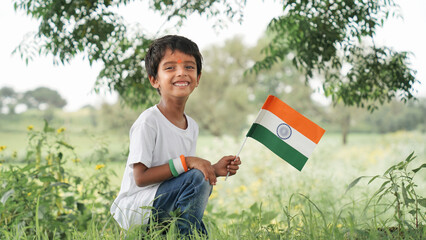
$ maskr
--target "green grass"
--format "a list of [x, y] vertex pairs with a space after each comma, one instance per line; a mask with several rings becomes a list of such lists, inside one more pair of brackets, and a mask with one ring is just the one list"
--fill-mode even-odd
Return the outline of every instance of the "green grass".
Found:
[[[413, 167], [425, 162], [426, 154], [424, 144], [426, 135], [414, 132], [399, 132], [385, 135], [369, 134], [351, 134], [349, 144], [345, 146], [340, 144], [340, 134], [326, 134], [302, 171], [298, 171], [255, 141], [250, 138], [240, 155], [243, 162], [239, 173], [226, 181], [222, 178], [214, 189], [206, 211], [206, 219], [211, 221], [210, 225], [218, 239], [269, 239], [284, 235], [290, 238], [302, 239], [343, 238], [347, 236], [357, 236], [361, 239], [384, 239], [387, 234], [375, 229], [396, 224], [380, 222], [392, 217], [390, 213], [376, 216], [372, 209], [364, 210], [370, 197], [379, 187], [380, 183], [367, 185], [367, 181], [361, 183], [345, 195], [345, 190], [350, 182], [359, 176], [382, 174], [388, 167], [402, 160], [414, 150], [418, 159], [413, 163]], [[223, 155], [234, 154], [239, 148], [240, 143], [231, 138], [217, 138], [209, 136], [201, 136], [198, 145], [198, 155], [214, 162]], [[117, 177], [111, 183], [118, 186], [123, 171], [125, 158], [122, 163], [112, 162], [107, 165], [112, 169], [116, 169]], [[420, 173], [416, 180], [420, 194], [425, 195], [426, 177]]]
[[[381, 215], [384, 206], [367, 203], [372, 195], [380, 186], [380, 182], [367, 184], [367, 180], [361, 182], [347, 193], [345, 191], [351, 181], [360, 176], [371, 176], [381, 174], [389, 167], [403, 160], [413, 151], [417, 157], [411, 166], [414, 168], [426, 162], [426, 134], [418, 132], [396, 132], [388, 134], [350, 134], [348, 145], [342, 145], [340, 140], [341, 136], [335, 133], [326, 133], [302, 171], [298, 171], [253, 139], [248, 140], [240, 155], [242, 164], [237, 175], [230, 177], [227, 181], [219, 180], [212, 193], [205, 214], [205, 219], [211, 235], [211, 239], [386, 239], [390, 237], [401, 238], [398, 234], [390, 231], [396, 224], [390, 211]], [[90, 176], [95, 170], [96, 164], [105, 164], [107, 169], [113, 170], [116, 175], [110, 175], [110, 184], [118, 189], [127, 159], [126, 154], [128, 142], [127, 135], [108, 131], [100, 133], [87, 127], [59, 124], [55, 127], [66, 126], [67, 141], [74, 146], [82, 161], [78, 164], [68, 163], [66, 168], [82, 176]], [[197, 155], [215, 162], [224, 155], [234, 155], [238, 151], [243, 138], [237, 140], [227, 137], [218, 138], [207, 135], [201, 135], [198, 142]], [[0, 131], [0, 144], [8, 147], [1, 154], [6, 157], [16, 150], [20, 156], [24, 156], [27, 121]], [[121, 231], [113, 221], [105, 222], [97, 222], [93, 219], [91, 228], [84, 232], [75, 231], [69, 238], [76, 239], [119, 239]], [[414, 180], [419, 194], [424, 197], [426, 193], [426, 174], [419, 173]], [[31, 239], [18, 229], [4, 235], [9, 239]], [[402, 233], [405, 239], [420, 239], [419, 233], [408, 230]], [[131, 236], [144, 234], [137, 231], [129, 233]], [[172, 239], [176, 236], [168, 234], [165, 239]], [[42, 128], [41, 123], [35, 123], [35, 127]], [[39, 233], [40, 238], [44, 240], [43, 233]], [[387, 207], [392, 204], [389, 198]], [[423, 237], [426, 231], [423, 227]]]
[[[414, 166], [420, 165], [425, 162], [426, 154], [425, 149], [426, 135], [417, 133], [400, 132], [386, 135], [355, 135], [350, 137], [350, 143], [346, 146], [341, 145], [338, 134], [327, 134], [321, 141], [308, 161], [304, 169], [300, 172], [270, 152], [257, 142], [249, 139], [241, 154], [242, 164], [239, 174], [230, 178], [227, 182], [219, 181], [212, 195], [213, 199], [209, 202], [213, 206], [213, 211], [219, 206], [229, 212], [238, 213], [255, 203], [262, 202], [264, 207], [276, 210], [281, 209], [293, 194], [300, 193], [307, 196], [324, 211], [335, 212], [346, 204], [363, 197], [376, 190], [374, 184], [368, 186], [360, 184], [357, 188], [345, 195], [345, 190], [350, 182], [360, 175], [375, 175], [383, 173], [388, 167], [406, 158], [413, 150], [417, 154], [417, 160]], [[201, 156], [208, 155], [213, 155], [230, 154], [223, 149], [238, 149], [238, 145], [229, 139], [213, 139], [211, 146], [205, 148], [201, 147]], [[418, 185], [422, 187], [421, 191], [424, 195], [426, 176], [419, 174], [417, 181]]]

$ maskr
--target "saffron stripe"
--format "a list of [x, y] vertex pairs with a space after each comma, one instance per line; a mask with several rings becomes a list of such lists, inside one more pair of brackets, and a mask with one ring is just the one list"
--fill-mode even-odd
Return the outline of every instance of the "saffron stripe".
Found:
[[180, 155], [181, 162], [183, 167], [186, 173], [188, 170], [188, 168], [186, 164], [186, 160], [184, 155]]
[[[298, 151], [307, 157], [311, 155], [313, 151], [316, 146], [316, 144], [310, 140], [310, 139], [303, 135], [295, 129], [293, 129], [291, 125], [290, 127], [292, 130], [291, 136], [287, 140], [279, 139], [285, 142]], [[259, 114], [255, 122], [263, 126], [271, 132], [276, 135], [277, 133], [277, 128], [280, 124], [284, 123], [289, 124], [284, 122], [279, 118], [275, 115], [267, 110], [261, 109]]]
[[251, 127], [246, 136], [251, 137], [264, 145], [281, 158], [283, 159], [300, 171], [301, 171], [306, 162], [308, 158], [299, 152], [283, 141], [274, 134], [260, 124], [254, 123]]
[[269, 95], [262, 108], [271, 112], [295, 129], [308, 138], [313, 142], [317, 144], [325, 132], [326, 131], [313, 122], [295, 110], [275, 96]]

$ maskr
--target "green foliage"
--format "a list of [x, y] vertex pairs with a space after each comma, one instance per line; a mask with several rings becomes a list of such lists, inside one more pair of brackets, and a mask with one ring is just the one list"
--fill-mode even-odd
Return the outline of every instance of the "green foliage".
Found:
[[4, 87], [0, 89], [0, 114], [2, 114], [3, 107], [7, 107], [7, 114], [16, 114], [16, 107], [19, 103], [25, 105], [27, 109], [45, 109], [49, 110], [45, 112], [46, 116], [53, 117], [53, 108], [58, 108], [62, 109], [67, 103], [58, 92], [49, 88], [45, 87], [39, 87], [33, 90], [29, 90], [25, 92], [17, 92], [12, 88], [8, 87]]
[[143, 36], [137, 35], [130, 39], [120, 39], [110, 38], [110, 41], [119, 41], [115, 46], [111, 46], [112, 51], [108, 52], [108, 56], [104, 56], [97, 60], [102, 60], [104, 67], [101, 71], [98, 76], [96, 91], [99, 92], [102, 86], [106, 86], [111, 91], [115, 90], [119, 93], [121, 97], [126, 103], [135, 108], [140, 107], [145, 108], [158, 102], [159, 96], [156, 90], [151, 85], [144, 69], [144, 58], [148, 49], [149, 45], [151, 41]]
[[[28, 39], [15, 50], [25, 57], [27, 63], [37, 54], [46, 54], [51, 53], [54, 57], [54, 63], [69, 63], [77, 54], [84, 54], [91, 64], [97, 61], [103, 62], [104, 67], [98, 77], [98, 85], [105, 84], [109, 89], [118, 91], [123, 98], [132, 105], [139, 106], [152, 103], [151, 99], [155, 92], [151, 87], [142, 68], [144, 56], [150, 41], [140, 35], [130, 36], [121, 16], [115, 13], [114, 8], [123, 3], [125, 4], [129, 1], [87, 1], [83, 0], [71, 1], [39, 1], [17, 0], [14, 5], [16, 10], [24, 10], [27, 15], [40, 20], [39, 32], [32, 39]], [[39, 49], [38, 53], [32, 49]], [[100, 91], [100, 87], [95, 90]]]
[[[375, 32], [395, 10], [396, 6], [393, 1], [384, 0], [376, 1], [371, 0], [357, 1], [348, 1], [344, 0], [334, 1], [325, 1], [307, 0], [297, 1], [293, 0], [283, 2], [283, 9], [286, 14], [273, 19], [267, 28], [273, 37], [271, 42], [265, 49], [266, 57], [254, 65], [253, 70], [257, 72], [262, 69], [268, 69], [276, 62], [289, 58], [295, 66], [306, 73], [306, 82], [318, 71], [324, 78], [323, 88], [327, 96], [331, 96], [335, 103], [343, 101], [344, 105], [366, 107], [370, 110], [376, 109], [378, 105], [397, 97], [407, 100], [413, 98], [412, 87], [416, 81], [413, 70], [408, 67], [408, 53], [394, 51], [386, 47], [379, 47], [374, 45], [374, 36]], [[359, 46], [367, 40], [373, 42], [373, 46]]]
[[383, 105], [383, 106], [372, 114], [365, 116], [362, 120], [362, 122], [369, 123], [375, 126], [374, 128], [377, 132], [381, 133], [392, 132], [397, 131], [403, 129], [410, 131], [418, 130], [419, 131], [426, 132], [426, 125], [425, 121], [426, 117], [426, 98], [418, 98], [418, 101], [410, 101], [405, 104], [396, 101], [392, 101], [388, 104]]
[[[214, 226], [211, 227], [218, 227], [214, 225], [215, 220], [216, 222], [220, 219], [227, 219], [228, 223], [226, 227], [227, 234], [231, 236], [237, 236], [243, 239], [279, 239], [279, 236], [282, 235], [283, 231], [278, 224], [271, 223], [276, 219], [280, 212], [274, 211], [268, 211], [262, 208], [262, 203], [254, 202], [249, 208], [238, 213], [232, 213], [230, 214], [225, 211], [213, 212], [213, 206], [208, 204], [208, 208], [206, 211], [213, 213], [207, 217], [208, 221]], [[245, 231], [241, 231], [243, 228]]]
[[29, 131], [26, 161], [25, 165], [10, 165], [7, 170], [2, 167], [0, 177], [0, 194], [1, 198], [0, 205], [0, 238], [7, 236], [7, 232], [14, 231], [22, 232], [29, 236], [42, 235], [51, 238], [63, 238], [70, 235], [73, 229], [86, 230], [94, 215], [99, 214], [97, 218], [103, 222], [107, 220], [111, 200], [116, 192], [110, 185], [108, 171], [101, 165], [96, 167], [100, 169], [86, 179], [75, 175], [64, 168], [65, 163], [71, 161], [78, 165], [80, 161], [74, 151], [74, 147], [65, 142], [63, 128], [56, 129], [51, 128], [46, 121], [43, 130], [37, 131], [33, 129]]
[[[404, 224], [403, 236], [395, 227], [394, 214], [394, 195], [383, 196], [380, 202], [369, 200], [381, 183], [374, 189], [355, 186], [349, 193], [354, 195], [344, 194], [345, 185], [341, 183], [348, 183], [356, 176], [368, 171], [384, 171], [414, 149], [419, 157], [414, 159], [411, 155], [410, 165], [415, 165], [413, 169], [416, 173], [412, 180], [416, 187], [416, 192], [419, 196], [425, 180], [422, 174], [426, 166], [418, 159], [424, 159], [424, 134], [417, 132], [400, 132], [385, 135], [367, 134], [353, 136], [351, 144], [347, 146], [340, 145], [336, 134], [325, 135], [303, 172], [299, 173], [278, 159], [261, 145], [254, 141], [249, 141], [241, 155], [244, 161], [239, 173], [226, 181], [220, 180], [214, 188], [204, 217], [209, 233], [209, 239], [348, 239], [423, 239], [425, 230], [424, 221], [419, 216], [419, 229], [411, 229]], [[25, 214], [32, 215], [24, 221], [17, 221], [6, 226], [4, 221], [9, 215], [1, 215], [0, 232], [0, 239], [175, 239], [179, 237], [173, 229], [179, 215], [175, 215], [165, 226], [150, 224], [150, 231], [137, 227], [129, 231], [122, 231], [105, 208], [109, 208], [114, 196], [103, 197], [97, 191], [118, 186], [121, 179], [112, 180], [111, 173], [105, 167], [98, 170], [84, 168], [85, 158], [80, 163], [72, 162], [79, 147], [63, 136], [64, 131], [34, 123], [34, 127], [29, 137], [34, 135], [32, 143], [27, 148], [32, 151], [28, 160], [36, 162], [38, 141], [43, 140], [40, 168], [46, 167], [44, 171], [38, 171], [39, 175], [32, 175], [37, 171], [35, 167], [26, 172], [22, 170], [28, 163], [13, 166], [14, 172], [9, 174], [8, 164], [0, 165], [0, 201], [9, 190], [6, 186], [13, 186], [20, 191], [9, 196], [4, 206], [1, 202], [0, 214], [7, 209], [8, 213], [29, 201], [29, 205], [21, 212], [14, 212], [23, 219]], [[238, 149], [241, 143], [230, 138], [219, 138], [208, 136], [200, 136], [198, 147], [199, 155], [207, 157], [213, 161], [216, 156], [222, 156], [224, 149]], [[60, 198], [64, 209], [62, 218], [52, 213], [47, 212], [43, 198], [52, 201]], [[49, 176], [57, 179], [56, 155], [63, 153], [61, 165], [65, 181], [59, 187], [52, 186], [59, 181], [48, 180]], [[0, 160], [15, 148], [10, 146], [8, 137], [2, 135], [0, 145]], [[408, 200], [408, 209], [405, 205], [404, 198], [400, 190], [401, 207], [407, 221], [413, 224], [409, 209], [415, 209], [413, 203]], [[80, 174], [82, 182], [76, 189], [87, 190], [85, 197], [80, 193], [69, 193], [75, 188], [75, 174]], [[50, 187], [42, 192], [38, 184], [43, 184], [39, 176], [46, 176]], [[76, 202], [71, 213], [65, 199], [69, 196], [74, 196]], [[120, 176], [125, 159], [120, 162], [110, 163]], [[89, 119], [75, 119], [66, 121], [86, 126], [91, 123]], [[85, 215], [78, 210], [77, 202], [83, 202], [89, 214]], [[49, 216], [57, 222], [50, 224], [41, 218], [42, 214]], [[59, 227], [55, 231], [54, 226], [68, 226], [67, 231], [60, 236]], [[109, 177], [108, 186], [97, 183], [103, 177]], [[59, 211], [55, 203], [49, 203], [49, 209], [55, 213]], [[75, 126], [66, 128], [67, 138], [71, 133], [71, 129], [80, 129], [84, 127]], [[40, 191], [38, 197], [33, 189], [26, 186], [31, 183]], [[102, 163], [112, 152], [106, 152], [101, 153]], [[27, 181], [25, 185], [8, 181], [4, 182], [4, 178], [16, 181]], [[104, 203], [96, 209], [92, 208], [92, 202]], [[49, 151], [53, 157], [52, 165], [48, 167]], [[379, 183], [380, 177], [377, 177], [369, 186]], [[412, 199], [408, 193], [409, 189], [404, 182], [407, 193], [407, 199]], [[195, 236], [190, 239], [207, 239], [202, 236]], [[79, 219], [70, 221], [72, 214]], [[382, 213], [382, 209], [388, 209], [389, 214]], [[114, 145], [121, 144], [120, 140], [115, 140]], [[64, 194], [56, 194], [55, 188]], [[424, 210], [419, 201], [419, 210]], [[107, 148], [101, 143], [103, 152]], [[61, 141], [70, 147], [56, 142]], [[31, 195], [27, 196], [29, 191], [33, 191]], [[16, 178], [13, 173], [19, 174]], [[98, 197], [94, 200], [93, 195]]]
[[321, 114], [320, 125], [323, 127], [329, 132], [340, 132], [344, 133], [346, 128], [348, 133], [358, 133], [362, 132], [377, 133], [387, 133], [401, 131], [413, 131], [426, 132], [426, 125], [424, 119], [426, 119], [426, 98], [419, 98], [415, 100], [411, 100], [406, 103], [394, 100], [384, 104], [377, 110], [371, 113], [365, 109], [354, 107], [349, 107], [345, 106], [341, 103], [332, 106], [328, 106], [323, 109], [326, 114]]
[[[413, 151], [405, 160], [392, 166], [382, 175], [377, 175], [370, 178], [369, 184], [377, 179], [381, 179], [383, 182], [379, 189], [372, 196], [371, 201], [376, 200], [375, 206], [382, 202], [386, 196], [390, 196], [394, 199], [391, 204], [386, 206], [385, 211], [393, 208], [395, 210], [394, 215], [394, 219], [398, 224], [398, 228], [400, 232], [406, 227], [409, 229], [422, 229], [421, 222], [425, 222], [426, 198], [416, 191], [418, 185], [414, 182], [414, 178], [417, 172], [426, 167], [426, 163], [424, 163], [420, 166], [414, 169], [409, 169], [408, 166], [415, 158]], [[348, 185], [347, 191], [354, 187], [364, 176], [358, 178]]]
[[[183, 20], [193, 13], [204, 14], [208, 17], [219, 16], [224, 17], [224, 16], [231, 20], [235, 17], [238, 17], [241, 22], [242, 18], [242, 7], [246, 4], [246, 0], [233, 2], [222, 0], [213, 0], [193, 1], [177, 0], [179, 1], [161, 0], [155, 0], [151, 2], [151, 8], [157, 11], [163, 15], [168, 16], [168, 20], [171, 20], [173, 18], [178, 18], [178, 24], [181, 25]], [[220, 24], [220, 20], [219, 22], [216, 24]]]
[[[154, 103], [158, 100], [158, 93], [151, 87], [144, 69], [144, 57], [151, 41], [150, 38], [138, 32], [134, 34], [130, 33], [122, 18], [115, 10], [118, 6], [131, 2], [127, 0], [95, 1], [78, 0], [74, 1], [14, 0], [15, 10], [22, 10], [28, 15], [40, 21], [39, 32], [18, 47], [15, 52], [20, 53], [27, 63], [38, 54], [53, 54], [55, 63], [65, 64], [79, 54], [83, 54], [91, 64], [97, 61], [102, 63], [104, 67], [98, 77], [97, 86], [95, 90], [100, 91], [104, 85], [112, 91], [116, 90], [128, 104], [134, 107], [145, 107]], [[216, 16], [223, 13], [231, 18], [238, 13], [238, 9], [242, 8], [240, 4], [230, 4], [224, 1], [152, 1], [151, 8], [158, 11], [169, 19], [176, 18], [181, 20], [178, 25], [189, 15], [195, 12], [212, 16]], [[219, 7], [221, 3], [225, 8]]]
[[[388, 48], [375, 46], [359, 47], [365, 39], [372, 40], [378, 27], [382, 26], [389, 15], [393, 15], [396, 7], [392, 0], [337, 1], [293, 0], [283, 2], [283, 14], [271, 21], [268, 28], [272, 39], [265, 48], [266, 57], [254, 65], [253, 70], [258, 73], [261, 69], [271, 69], [276, 62], [291, 60], [294, 66], [305, 72], [306, 79], [311, 78], [316, 71], [326, 78], [323, 84], [324, 92], [333, 98], [334, 102], [343, 101], [344, 105], [366, 107], [371, 110], [376, 109], [378, 105], [397, 97], [407, 100], [412, 98], [411, 89], [415, 81], [414, 72], [409, 66], [407, 53], [394, 51]], [[40, 22], [39, 30], [32, 39], [28, 39], [15, 50], [28, 62], [36, 55], [45, 54], [53, 54], [55, 63], [67, 63], [80, 53], [91, 62], [100, 62], [104, 66], [98, 77], [96, 90], [100, 91], [104, 85], [112, 91], [116, 90], [128, 104], [134, 107], [151, 105], [159, 99], [157, 93], [150, 85], [144, 70], [144, 57], [153, 37], [139, 31], [130, 31], [116, 9], [132, 1], [126, 0], [96, 1], [77, 0], [73, 1], [15, 0], [15, 10], [21, 10]], [[219, 28], [229, 21], [241, 21], [246, 1], [226, 1], [222, 0], [186, 1], [152, 0], [149, 8], [167, 17], [167, 21], [176, 22], [177, 29], [193, 13], [217, 19], [217, 24]], [[155, 35], [162, 34], [162, 28]]]

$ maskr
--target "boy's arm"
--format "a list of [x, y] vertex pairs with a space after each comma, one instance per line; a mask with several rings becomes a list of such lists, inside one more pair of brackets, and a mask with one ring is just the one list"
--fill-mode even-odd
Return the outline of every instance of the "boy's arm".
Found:
[[140, 163], [135, 163], [133, 166], [133, 173], [136, 185], [139, 187], [142, 187], [167, 180], [173, 176], [171, 172], [168, 164], [166, 164], [150, 168], [147, 167], [143, 164], [139, 162]]
[[[133, 171], [135, 182], [137, 186], [142, 187], [161, 182], [173, 177], [173, 176], [170, 170], [169, 164], [166, 164], [150, 168], [146, 167], [143, 163], [135, 163], [133, 166]], [[198, 169], [205, 175], [205, 179], [209, 181], [211, 185], [216, 185], [216, 178], [217, 174], [216, 174], [214, 169], [209, 161], [196, 157], [185, 157], [188, 168], [193, 169], [193, 168]]]

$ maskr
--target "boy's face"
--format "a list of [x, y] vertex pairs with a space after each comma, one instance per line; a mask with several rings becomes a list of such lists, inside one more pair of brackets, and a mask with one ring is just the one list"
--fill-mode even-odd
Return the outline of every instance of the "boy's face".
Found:
[[173, 52], [169, 49], [167, 49], [164, 56], [159, 64], [156, 78], [149, 76], [150, 81], [152, 86], [160, 90], [162, 98], [168, 97], [181, 98], [187, 98], [198, 85], [201, 75], [197, 75], [197, 67], [195, 59], [193, 56], [185, 54], [177, 49]]

